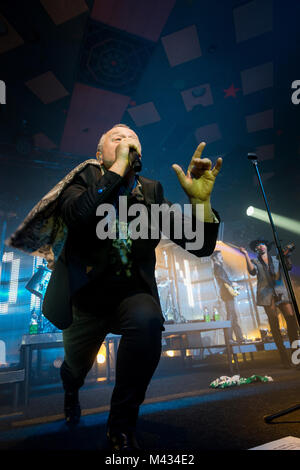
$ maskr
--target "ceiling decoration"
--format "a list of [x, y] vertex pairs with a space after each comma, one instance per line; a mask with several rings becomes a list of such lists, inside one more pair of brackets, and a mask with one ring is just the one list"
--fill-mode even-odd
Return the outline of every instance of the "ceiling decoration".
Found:
[[[247, 159], [248, 151], [256, 151], [261, 161], [261, 172], [267, 188], [277, 205], [276, 212], [297, 210], [299, 171], [293, 169], [283, 181], [288, 159], [290, 168], [296, 168], [300, 157], [299, 109], [291, 101], [291, 83], [299, 77], [299, 26], [300, 2], [292, 2], [289, 9], [284, 3], [271, 0], [236, 0], [231, 2], [187, 0], [36, 0], [2, 0], [0, 7], [0, 79], [6, 83], [7, 105], [0, 105], [0, 150], [1, 182], [3, 194], [18, 198], [19, 210], [25, 212], [69, 170], [85, 159], [94, 157], [99, 137], [115, 123], [122, 122], [132, 127], [142, 140], [145, 176], [162, 180], [169, 200], [186, 202], [170, 165], [178, 162], [185, 170], [199, 142], [206, 141], [205, 156], [212, 157], [223, 156], [224, 164], [214, 196], [214, 204], [228, 223], [249, 205], [259, 206], [261, 202], [253, 170]], [[22, 127], [23, 121], [27, 123], [26, 136]], [[279, 184], [284, 197], [278, 194]], [[296, 204], [287, 203], [291, 197]], [[39, 178], [39, 169], [45, 178]]]
[[79, 71], [78, 80], [88, 85], [102, 88], [124, 94], [133, 94], [137, 86], [152, 53], [155, 45], [151, 42], [119, 31], [97, 22], [90, 20], [88, 25], [84, 42]]

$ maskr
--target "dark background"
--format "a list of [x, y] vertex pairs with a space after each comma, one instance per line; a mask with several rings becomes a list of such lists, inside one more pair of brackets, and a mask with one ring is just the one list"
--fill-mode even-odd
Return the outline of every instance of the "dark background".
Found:
[[[14, 230], [37, 201], [69, 171], [87, 158], [94, 158], [99, 136], [115, 123], [122, 122], [132, 127], [139, 135], [143, 148], [144, 175], [159, 180], [163, 183], [167, 197], [174, 202], [187, 203], [186, 198], [171, 167], [172, 163], [180, 163], [185, 170], [195, 149], [202, 140], [208, 142], [204, 153], [215, 161], [220, 154], [224, 160], [224, 165], [216, 183], [212, 200], [224, 223], [224, 241], [246, 246], [256, 235], [272, 236], [268, 224], [245, 216], [246, 208], [250, 205], [264, 209], [253, 166], [247, 159], [247, 151], [256, 151], [261, 159], [260, 168], [272, 212], [299, 221], [299, 171], [300, 137], [299, 123], [300, 107], [291, 102], [291, 83], [300, 78], [299, 63], [299, 25], [300, 1], [261, 0], [257, 1], [217, 0], [84, 0], [63, 1], [59, 0], [0, 0], [0, 79], [6, 82], [7, 105], [0, 105], [0, 200], [1, 220], [8, 221], [7, 236]], [[278, 229], [283, 244], [292, 241], [299, 243], [299, 234], [291, 233], [287, 227]], [[300, 251], [296, 249], [293, 259], [296, 265], [300, 263]]]

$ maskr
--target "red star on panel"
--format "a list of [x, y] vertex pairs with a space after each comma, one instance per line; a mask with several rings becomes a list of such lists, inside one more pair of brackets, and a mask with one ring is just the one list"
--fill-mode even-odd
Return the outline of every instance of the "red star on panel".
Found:
[[236, 94], [240, 89], [241, 88], [236, 88], [235, 89], [234, 84], [230, 84], [232, 85], [227, 89], [224, 89], [225, 94], [224, 98], [230, 97], [231, 96], [236, 98]]

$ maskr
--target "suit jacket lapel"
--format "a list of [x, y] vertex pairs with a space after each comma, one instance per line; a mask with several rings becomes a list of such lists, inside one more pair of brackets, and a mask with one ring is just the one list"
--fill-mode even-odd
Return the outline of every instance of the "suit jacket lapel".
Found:
[[137, 178], [139, 182], [141, 185], [141, 190], [143, 194], [145, 203], [147, 206], [156, 203], [155, 196], [155, 183], [150, 181], [148, 181], [143, 177], [138, 175]]

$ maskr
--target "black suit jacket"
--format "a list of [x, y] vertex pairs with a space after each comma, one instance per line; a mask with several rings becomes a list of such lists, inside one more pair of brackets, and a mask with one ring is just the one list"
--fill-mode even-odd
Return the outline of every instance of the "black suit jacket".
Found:
[[[113, 203], [118, 196], [123, 178], [109, 170], [102, 176], [99, 168], [88, 164], [74, 179], [61, 195], [58, 208], [68, 228], [68, 236], [63, 250], [55, 265], [44, 299], [42, 309], [44, 316], [60, 329], [67, 328], [72, 322], [72, 299], [76, 293], [94, 279], [102, 275], [105, 276], [105, 271], [110, 261], [109, 256], [112, 239], [99, 240], [96, 234], [96, 225], [99, 220], [96, 216], [96, 209], [102, 203]], [[138, 266], [140, 274], [149, 287], [153, 297], [160, 303], [155, 278], [155, 266], [156, 262], [155, 249], [160, 239], [138, 239], [133, 242], [132, 257]], [[145, 205], [149, 210], [151, 204], [171, 203], [164, 198], [162, 185], [158, 182], [139, 176]], [[211, 255], [215, 247], [219, 223], [204, 223], [204, 246], [199, 250], [190, 252], [199, 257]], [[170, 239], [185, 249], [186, 238], [175, 239], [171, 230]]]

